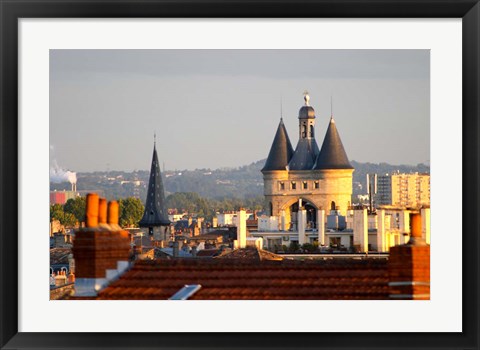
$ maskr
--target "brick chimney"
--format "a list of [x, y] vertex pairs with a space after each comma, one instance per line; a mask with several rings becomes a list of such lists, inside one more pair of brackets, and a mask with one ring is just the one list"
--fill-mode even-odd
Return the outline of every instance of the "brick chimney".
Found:
[[73, 246], [73, 253], [75, 261], [75, 296], [95, 296], [99, 290], [103, 288], [112, 280], [116, 278], [129, 267], [130, 238], [127, 231], [122, 230], [118, 223], [118, 203], [115, 201], [110, 202], [107, 207], [105, 200], [99, 198], [97, 194], [88, 194], [86, 208], [86, 227], [78, 230], [75, 235]]
[[410, 214], [411, 232], [410, 241], [406, 244], [397, 246], [390, 248], [390, 255], [388, 264], [389, 272], [389, 279], [390, 299], [419, 300], [430, 300], [430, 247], [422, 237], [422, 219], [420, 214]]

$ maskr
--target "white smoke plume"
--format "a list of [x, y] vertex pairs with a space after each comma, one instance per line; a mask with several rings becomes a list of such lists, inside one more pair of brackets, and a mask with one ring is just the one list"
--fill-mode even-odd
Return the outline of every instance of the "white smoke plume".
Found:
[[56, 161], [53, 161], [53, 165], [50, 169], [50, 182], [57, 183], [65, 182], [69, 182], [73, 184], [77, 182], [77, 177], [75, 172], [70, 172], [72, 171], [65, 170], [59, 167]]
[[[67, 182], [71, 182], [69, 183], [74, 184], [77, 182], [77, 178], [76, 173], [71, 171], [65, 170], [60, 167], [55, 159], [52, 159], [50, 161], [51, 166], [50, 169], [50, 182], [56, 183]], [[50, 156], [52, 157], [54, 150], [54, 146], [50, 144]]]

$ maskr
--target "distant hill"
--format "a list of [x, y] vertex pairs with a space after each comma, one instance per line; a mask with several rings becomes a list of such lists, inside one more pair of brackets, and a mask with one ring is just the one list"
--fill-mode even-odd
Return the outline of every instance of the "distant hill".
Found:
[[[166, 194], [177, 192], [196, 192], [202, 197], [214, 199], [233, 198], [239, 198], [243, 199], [263, 196], [263, 177], [260, 171], [265, 164], [266, 158], [237, 168], [205, 169], [174, 171], [165, 171], [163, 175]], [[143, 200], [146, 195], [146, 188], [148, 184], [149, 171], [124, 172], [116, 171], [109, 172], [77, 173], [77, 190], [96, 190], [103, 191], [108, 199], [136, 196]], [[426, 164], [410, 165], [392, 165], [385, 163], [363, 163], [352, 161], [351, 163], [355, 170], [353, 178], [354, 186], [354, 194], [360, 194], [365, 193], [366, 181], [366, 174], [383, 174], [395, 172], [408, 173], [412, 172], [429, 173], [431, 168]], [[67, 183], [57, 184], [51, 183], [51, 189], [64, 190], [69, 190], [71, 186]]]

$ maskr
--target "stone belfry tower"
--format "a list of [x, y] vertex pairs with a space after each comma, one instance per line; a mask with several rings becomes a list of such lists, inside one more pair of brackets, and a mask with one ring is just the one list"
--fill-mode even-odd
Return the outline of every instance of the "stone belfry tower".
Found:
[[309, 103], [310, 98], [308, 92], [304, 91], [304, 97], [305, 105], [300, 108], [298, 117], [299, 123], [299, 137], [297, 146], [293, 155], [288, 165], [289, 170], [312, 170], [319, 152], [319, 149], [315, 139], [315, 133], [314, 129], [315, 123], [315, 111]]
[[155, 237], [155, 239], [166, 239], [167, 230], [170, 225], [170, 221], [169, 221], [165, 203], [165, 197], [163, 183], [160, 170], [156, 148], [156, 142], [154, 142], [154, 146], [147, 194], [144, 214], [139, 223], [140, 227], [148, 228], [149, 235]]

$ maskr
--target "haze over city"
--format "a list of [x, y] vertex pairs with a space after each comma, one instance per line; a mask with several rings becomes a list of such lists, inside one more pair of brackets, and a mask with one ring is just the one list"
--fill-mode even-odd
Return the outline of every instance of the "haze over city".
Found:
[[50, 50], [50, 137], [51, 167], [54, 161], [62, 168], [74, 171], [147, 170], [150, 165], [154, 132], [160, 161], [169, 169], [182, 169], [236, 167], [266, 158], [281, 115], [293, 144], [298, 140], [298, 110], [303, 104], [303, 91], [308, 90], [316, 115], [316, 134], [319, 141], [323, 139], [331, 112], [331, 97], [333, 101], [333, 114], [349, 159], [361, 162], [404, 164], [428, 163], [430, 150], [429, 50]]

